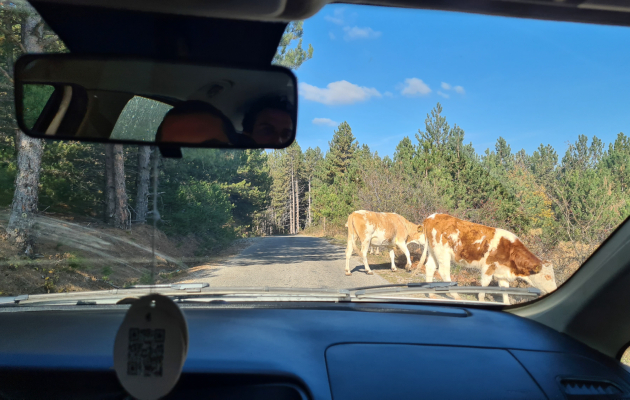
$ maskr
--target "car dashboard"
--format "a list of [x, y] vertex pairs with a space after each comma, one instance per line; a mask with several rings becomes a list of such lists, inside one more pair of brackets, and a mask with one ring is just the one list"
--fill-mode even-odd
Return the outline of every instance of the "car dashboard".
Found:
[[[189, 350], [181, 378], [167, 398], [260, 399], [444, 399], [448, 398], [485, 399], [611, 399], [630, 398], [630, 374], [619, 362], [545, 326], [505, 312], [457, 306], [392, 304], [315, 303], [240, 303], [236, 304], [181, 304], [189, 329]], [[73, 306], [67, 307], [0, 308], [0, 399], [34, 398], [95, 399], [128, 399], [113, 370], [113, 340], [129, 306]]]

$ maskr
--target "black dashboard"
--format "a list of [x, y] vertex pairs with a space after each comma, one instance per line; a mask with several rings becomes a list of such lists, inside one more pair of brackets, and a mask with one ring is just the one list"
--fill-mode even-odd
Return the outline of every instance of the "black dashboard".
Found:
[[[338, 303], [260, 303], [252, 304], [181, 305], [189, 328], [190, 345], [181, 380], [167, 398], [204, 398], [227, 399], [239, 398], [278, 399], [444, 399], [448, 398], [485, 399], [611, 399], [630, 398], [630, 373], [619, 363], [566, 336], [537, 323], [500, 311], [446, 306]], [[128, 306], [78, 306], [74, 307], [0, 308], [0, 399], [35, 398], [75, 398], [120, 399], [127, 398], [113, 371], [113, 346], [115, 336]]]

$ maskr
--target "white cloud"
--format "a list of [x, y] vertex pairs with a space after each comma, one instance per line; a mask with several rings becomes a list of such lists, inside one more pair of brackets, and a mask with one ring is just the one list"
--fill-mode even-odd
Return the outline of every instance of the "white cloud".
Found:
[[384, 96], [389, 97], [393, 97], [393, 93], [391, 92], [387, 91], [383, 93]]
[[338, 123], [328, 118], [314, 118], [312, 121], [313, 124], [323, 126], [329, 126], [334, 127], [339, 125]]
[[329, 36], [331, 40], [335, 40], [336, 37], [335, 36], [333, 32], [329, 32]]
[[400, 84], [401, 90], [401, 94], [408, 96], [418, 96], [430, 94], [431, 90], [428, 85], [424, 83], [421, 79], [415, 78], [406, 78], [404, 84]]
[[465, 89], [461, 86], [456, 86], [452, 89], [454, 89], [454, 91], [460, 94], [465, 94]]
[[378, 31], [374, 31], [372, 28], [368, 27], [361, 28], [356, 26], [352, 27], [347, 26], [343, 28], [346, 33], [344, 37], [346, 40], [363, 39], [377, 38], [381, 36], [382, 32]]
[[450, 90], [451, 89], [451, 85], [445, 82], [442, 82], [441, 85], [442, 89], [446, 90]]
[[440, 91], [437, 91], [437, 94], [445, 98], [449, 98], [450, 96], [447, 94]]
[[306, 99], [328, 105], [351, 104], [362, 101], [365, 101], [372, 97], [382, 97], [381, 93], [374, 88], [362, 87], [344, 80], [330, 83], [324, 88], [320, 88], [301, 81], [299, 85], [299, 94]]
[[342, 25], [344, 23], [343, 19], [331, 16], [326, 16], [323, 18], [328, 21], [338, 25]]
[[338, 8], [340, 9], [335, 9], [332, 16], [330, 15], [324, 17], [324, 19], [328, 21], [338, 25], [342, 25], [344, 23], [343, 14], [344, 9], [342, 8]]

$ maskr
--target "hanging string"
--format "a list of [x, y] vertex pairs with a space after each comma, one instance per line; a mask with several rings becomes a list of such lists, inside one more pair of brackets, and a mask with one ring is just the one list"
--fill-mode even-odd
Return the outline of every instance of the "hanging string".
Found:
[[[156, 243], [157, 223], [160, 218], [157, 205], [158, 199], [158, 192], [157, 188], [158, 182], [158, 165], [159, 157], [155, 147], [152, 148], [153, 158], [153, 164], [152, 168], [153, 176], [153, 219], [152, 242], [152, 258], [150, 278], [151, 285], [155, 285], [156, 254]], [[153, 287], [150, 290], [151, 294], [153, 291]]]

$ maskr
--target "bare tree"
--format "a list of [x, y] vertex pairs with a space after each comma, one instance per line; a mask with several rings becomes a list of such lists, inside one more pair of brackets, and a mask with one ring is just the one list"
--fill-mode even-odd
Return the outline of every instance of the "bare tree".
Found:
[[290, 196], [289, 200], [290, 204], [289, 209], [290, 209], [289, 220], [290, 224], [289, 233], [291, 234], [295, 234], [294, 230], [295, 224], [294, 219], [295, 215], [294, 208], [295, 204], [294, 199], [295, 192], [294, 194], [293, 179], [294, 179], [293, 172], [293, 167], [291, 164], [291, 168], [290, 189]]
[[299, 220], [300, 213], [299, 202], [299, 191], [297, 175], [296, 173], [294, 177], [295, 209], [295, 218], [294, 216], [295, 224], [295, 232], [293, 233], [298, 233], [300, 229]]
[[113, 224], [115, 211], [115, 201], [116, 199], [114, 177], [114, 160], [113, 145], [108, 143], [105, 147], [105, 222]]
[[149, 146], [138, 146], [138, 161], [136, 205], [135, 209], [136, 215], [136, 221], [144, 223], [146, 220], [148, 209], [148, 200], [149, 190], [150, 172], [149, 163], [150, 165], [151, 149]]
[[124, 160], [123, 146], [119, 144], [113, 145], [114, 167], [114, 183], [116, 199], [115, 203], [114, 224], [117, 228], [124, 229], [128, 228], [129, 224], [129, 213], [126, 190], [125, 183]]
[[[30, 255], [33, 251], [32, 247], [34, 242], [32, 229], [34, 224], [34, 217], [37, 212], [41, 163], [41, 159], [43, 151], [43, 141], [29, 137], [16, 128], [16, 140], [18, 173], [15, 182], [15, 190], [11, 208], [7, 232], [14, 243], [23, 247], [26, 253]], [[12, 35], [5, 35], [19, 43], [22, 51], [29, 53], [42, 53], [46, 44], [44, 24], [40, 16], [32, 11], [24, 16], [21, 28], [21, 43]], [[13, 82], [12, 71], [3, 70], [4, 74]], [[12, 34], [12, 23], [9, 27]]]

